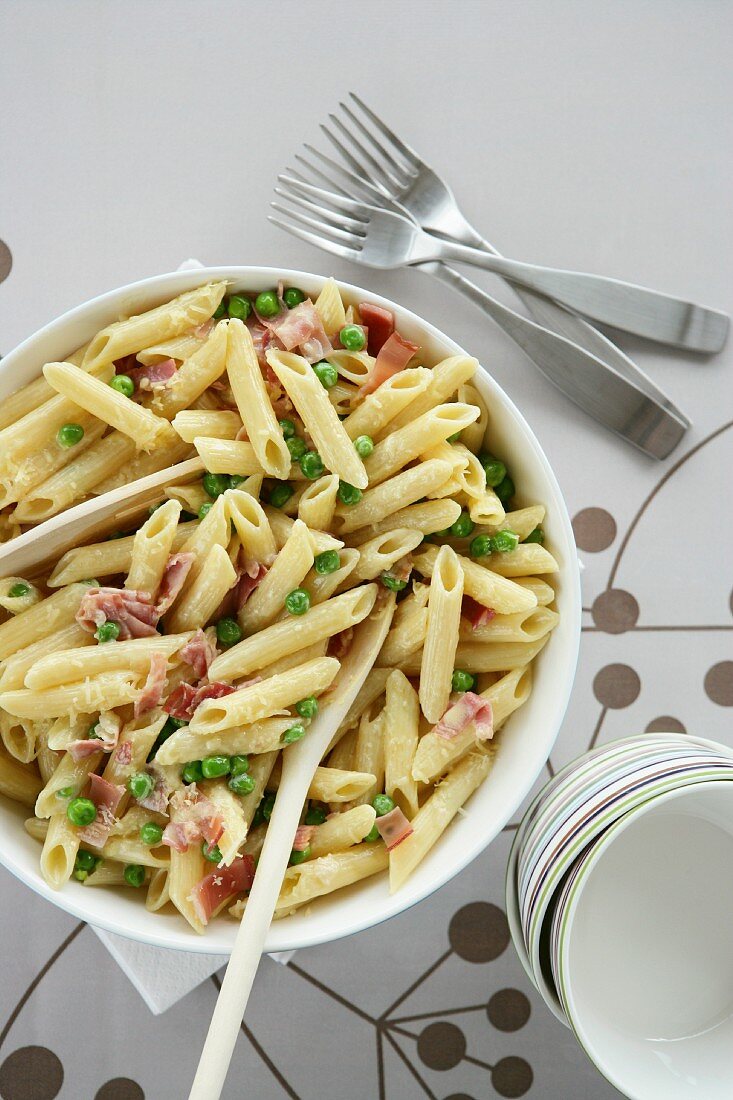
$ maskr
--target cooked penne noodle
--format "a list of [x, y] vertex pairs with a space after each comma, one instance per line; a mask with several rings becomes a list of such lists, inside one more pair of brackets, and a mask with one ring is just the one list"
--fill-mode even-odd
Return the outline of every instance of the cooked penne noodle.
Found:
[[341, 735], [357, 725], [362, 714], [385, 692], [386, 680], [391, 670], [383, 668], [373, 668], [368, 674], [354, 701], [346, 714], [336, 738], [332, 743], [332, 748]]
[[206, 864], [199, 845], [189, 847], [187, 851], [181, 853], [171, 848], [170, 865], [168, 876], [168, 891], [170, 900], [195, 931], [202, 935], [205, 928], [191, 899], [194, 887], [201, 881], [206, 871]]
[[298, 501], [298, 517], [311, 529], [325, 530], [330, 526], [336, 506], [336, 496], [339, 485], [339, 478], [334, 474], [328, 474], [309, 484], [301, 495]]
[[107, 476], [92, 487], [93, 495], [100, 495], [154, 473], [196, 456], [191, 446], [179, 440], [158, 448], [150, 454], [140, 452], [128, 463], [117, 469], [116, 473]]
[[151, 848], [143, 843], [138, 837], [122, 836], [111, 836], [105, 843], [102, 850], [106, 859], [112, 859], [124, 864], [133, 864], [156, 869], [169, 868], [170, 860], [170, 849], [165, 846]]
[[423, 537], [420, 531], [407, 528], [402, 528], [385, 532], [362, 544], [358, 549], [359, 557], [358, 563], [346, 582], [348, 586], [372, 580], [404, 558], [422, 542]]
[[359, 530], [349, 535], [347, 541], [352, 545], [358, 547], [376, 535], [397, 528], [407, 528], [418, 531], [424, 536], [445, 530], [457, 520], [461, 513], [461, 507], [458, 502], [450, 499], [442, 499], [419, 502], [402, 509], [371, 525], [366, 529]]
[[164, 491], [167, 499], [177, 501], [183, 509], [193, 515], [197, 516], [202, 506], [206, 503], [211, 503], [211, 498], [200, 482], [187, 485], [166, 487]]
[[215, 807], [225, 828], [217, 843], [222, 855], [220, 866], [229, 866], [236, 856], [247, 835], [248, 825], [242, 806], [241, 799], [232, 792], [228, 787], [214, 781], [206, 781], [200, 785], [202, 793]]
[[[405, 466], [469, 424], [478, 417], [480, 411], [472, 406], [456, 402], [437, 406], [392, 433], [379, 443], [365, 461], [370, 486], [374, 486], [390, 477]], [[479, 463], [479, 468], [485, 485], [485, 476]]]
[[[270, 526], [277, 548], [282, 548], [288, 539], [295, 521], [279, 510], [271, 507], [265, 507], [264, 510], [269, 522]], [[318, 531], [310, 531], [314, 554], [330, 549], [339, 549], [344, 546], [343, 542], [329, 533]]]
[[282, 734], [294, 724], [297, 719], [288, 715], [266, 718], [243, 726], [230, 728], [214, 734], [200, 734], [190, 730], [186, 724], [169, 736], [156, 754], [156, 761], [165, 766], [185, 763], [191, 760], [218, 754], [230, 755], [255, 753], [266, 754], [282, 748]]
[[0, 626], [0, 661], [6, 659], [19, 650], [39, 641], [52, 633], [72, 624], [83, 594], [87, 590], [84, 584], [73, 584], [55, 593]]
[[183, 441], [193, 444], [195, 437], [207, 437], [234, 440], [243, 426], [242, 420], [238, 413], [226, 410], [202, 410], [186, 409], [178, 412], [171, 422], [172, 426]]
[[245, 633], [251, 634], [270, 625], [283, 609], [287, 595], [300, 584], [314, 562], [314, 548], [308, 529], [302, 521], [296, 520], [287, 541], [276, 557], [271, 567], [239, 613], [239, 622]]
[[290, 912], [302, 905], [378, 873], [388, 866], [388, 854], [382, 844], [360, 844], [346, 851], [329, 854], [318, 859], [309, 860], [286, 871], [276, 908], [276, 915]]
[[170, 902], [169, 881], [170, 874], [169, 867], [152, 870], [147, 891], [145, 905], [147, 910], [151, 912], [158, 912]]
[[161, 653], [167, 658], [171, 657], [191, 638], [191, 632], [170, 635], [156, 635], [117, 642], [112, 645], [96, 645], [91, 648], [72, 648], [50, 653], [37, 659], [25, 675], [24, 686], [38, 691], [76, 682], [86, 677], [92, 677], [122, 669], [141, 674], [147, 673], [153, 653]]
[[0, 693], [0, 706], [14, 716], [31, 718], [54, 717], [75, 712], [90, 713], [104, 709], [111, 709], [133, 701], [138, 694], [136, 673], [131, 668], [101, 674], [93, 680], [80, 681], [42, 690], [19, 689]]
[[[36, 787], [35, 811], [36, 817], [47, 818], [66, 810], [69, 799], [78, 795], [86, 783], [90, 773], [95, 771], [103, 755], [100, 751], [76, 762], [69, 754], [65, 754], [51, 777], [42, 789], [39, 780]], [[0, 793], [8, 793], [3, 787], [3, 761], [0, 757]], [[26, 775], [36, 781], [36, 777], [28, 770]]]
[[437, 554], [431, 580], [427, 610], [427, 628], [420, 669], [420, 703], [422, 711], [428, 721], [437, 723], [447, 708], [450, 695], [452, 674], [457, 663], [456, 652], [458, 640], [464, 584], [461, 561], [450, 547], [442, 546]]
[[376, 782], [375, 775], [354, 770], [348, 771], [341, 771], [328, 767], [318, 767], [309, 788], [308, 797], [325, 803], [349, 802], [363, 796], [375, 787]]
[[253, 790], [248, 794], [244, 795], [241, 800], [243, 812], [248, 826], [252, 823], [253, 818], [270, 779], [276, 761], [279, 754], [273, 751], [252, 757], [249, 773], [255, 785]]
[[372, 393], [367, 395], [343, 423], [344, 429], [352, 440], [364, 434], [375, 440], [386, 426], [393, 419], [408, 405], [427, 390], [432, 378], [432, 371], [424, 367], [412, 367], [399, 372], [388, 379]]
[[464, 622], [461, 626], [460, 635], [461, 642], [475, 643], [516, 642], [530, 643], [537, 641], [554, 628], [559, 620], [558, 614], [546, 607], [539, 606], [534, 609], [509, 615], [498, 615], [482, 626], [475, 628]]
[[[331, 684], [339, 668], [339, 662], [332, 658], [326, 657], [303, 664], [288, 672], [242, 688], [233, 694], [217, 699], [207, 699], [197, 709], [190, 722], [190, 732], [206, 735], [260, 720], [274, 715], [309, 694], [318, 695]], [[4, 697], [0, 695], [0, 705]]]
[[53, 750], [49, 743], [50, 731], [54, 723], [49, 726], [46, 721], [35, 723], [36, 731], [36, 762], [41, 779], [44, 784], [48, 782], [61, 761], [61, 754]]
[[183, 293], [175, 299], [146, 312], [114, 323], [99, 332], [91, 341], [84, 357], [84, 363], [87, 369], [100, 362], [108, 363], [196, 328], [211, 318], [226, 290], [226, 283], [218, 282]]
[[79, 841], [78, 831], [68, 820], [65, 813], [55, 813], [49, 820], [40, 860], [40, 866], [43, 877], [51, 888], [58, 890], [69, 880], [73, 872]]
[[352, 799], [352, 806], [368, 802], [383, 789], [385, 771], [385, 750], [384, 717], [383, 709], [378, 704], [363, 713], [360, 720], [354, 750], [353, 771], [370, 775], [374, 778], [372, 784]]
[[17, 615], [29, 609], [39, 603], [43, 597], [40, 591], [36, 586], [20, 577], [12, 576], [0, 580], [0, 606], [12, 615]]
[[467, 447], [471, 452], [477, 455], [481, 452], [488, 427], [489, 416], [487, 407], [477, 388], [470, 383], [464, 383], [458, 389], [458, 400], [477, 407], [480, 412], [478, 419], [461, 431], [461, 443]]
[[170, 614], [166, 616], [166, 628], [177, 632], [194, 629], [198, 626], [204, 626], [209, 623], [228, 592], [237, 582], [238, 576], [224, 547], [214, 544], [204, 559], [202, 568], [180, 598], [176, 601]]
[[490, 525], [493, 532], [505, 524], [505, 512], [502, 504], [493, 489], [486, 488], [481, 495], [474, 497], [469, 497], [468, 502], [470, 519], [477, 525]]
[[32, 807], [36, 804], [42, 784], [37, 772], [29, 765], [22, 764], [3, 752], [0, 756], [0, 794], [4, 795], [27, 806]]
[[263, 468], [251, 443], [242, 441], [209, 437], [195, 437], [194, 444], [207, 470], [212, 473], [246, 476], [262, 472]]
[[228, 321], [227, 351], [226, 362], [229, 380], [240, 415], [260, 467], [270, 476], [283, 479], [287, 477], [290, 469], [291, 461], [282, 430], [274, 414], [250, 332], [240, 319]]
[[519, 586], [533, 593], [539, 606], [547, 606], [553, 603], [555, 599], [555, 592], [551, 585], [544, 579], [535, 577], [522, 577], [520, 578], [514, 578], [514, 582]]
[[186, 408], [202, 395], [207, 388], [219, 379], [224, 372], [226, 359], [227, 332], [224, 324], [216, 324], [205, 342], [190, 358], [186, 359], [168, 384], [156, 393], [151, 403], [152, 410], [160, 416], [170, 420], [180, 411]]
[[336, 368], [340, 376], [358, 387], [364, 383], [372, 371], [375, 360], [367, 351], [354, 352], [343, 349], [336, 349], [327, 353], [325, 359]]
[[14, 719], [10, 715], [0, 712], [0, 738], [10, 756], [24, 764], [30, 763], [35, 759], [36, 751], [37, 723], [29, 720]]
[[387, 678], [385, 707], [383, 717], [385, 772], [385, 791], [411, 820], [419, 809], [417, 784], [412, 775], [412, 769], [419, 738], [419, 696], [402, 672], [396, 670]]
[[265, 564], [269, 566], [275, 558], [278, 549], [268, 517], [259, 501], [248, 493], [239, 488], [226, 493], [226, 506], [228, 517], [234, 525], [248, 560]]
[[329, 399], [326, 391], [306, 359], [292, 353], [267, 350], [266, 358], [295, 406], [327, 469], [336, 474], [345, 482], [360, 489], [365, 489], [368, 481], [364, 466]]
[[427, 635], [428, 615], [427, 604], [431, 586], [414, 582], [412, 591], [398, 604], [391, 626], [377, 660], [379, 666], [396, 667], [423, 646]]
[[[464, 591], [475, 600], [484, 606], [492, 609], [497, 613], [507, 614], [536, 607], [536, 598], [532, 592], [517, 585], [512, 581], [486, 567], [463, 557], [462, 564], [464, 579]], [[429, 546], [415, 554], [415, 568], [425, 576], [431, 577], [438, 554], [437, 547]], [[490, 555], [498, 557], [506, 555]]]
[[346, 323], [346, 315], [340, 292], [334, 278], [329, 278], [325, 282], [314, 304], [316, 310], [320, 317], [325, 331], [329, 337], [338, 332]]
[[389, 434], [422, 415], [430, 409], [446, 401], [467, 381], [480, 369], [477, 360], [463, 355], [450, 357], [435, 365], [431, 371], [430, 383], [426, 390], [420, 394], [388, 424], [385, 434]]
[[172, 547], [182, 506], [176, 501], [170, 500], [158, 508], [139, 529], [134, 537], [130, 567], [125, 584], [126, 588], [145, 592], [153, 596], [159, 588]]
[[136, 353], [136, 358], [143, 366], [149, 366], [172, 358], [178, 366], [200, 349], [207, 339], [206, 335], [197, 335], [190, 332], [161, 341]]
[[194, 560], [189, 571], [182, 590], [183, 594], [193, 584], [203, 568], [211, 548], [216, 545], [226, 548], [228, 544], [231, 530], [228, 515], [228, 503], [226, 493], [217, 498], [208, 512], [200, 523], [193, 526], [190, 536], [181, 544], [181, 553], [193, 554]]
[[[123, 538], [116, 538], [111, 540], [69, 550], [60, 558], [47, 582], [49, 588], [58, 588], [86, 578], [110, 576], [129, 572], [135, 536], [131, 535]], [[171, 549], [174, 552], [180, 549], [193, 532], [199, 526], [197, 522], [180, 523], [176, 529]]]
[[[41, 375], [15, 392], [4, 396], [0, 408], [0, 430], [16, 423], [28, 414], [55, 397], [55, 392]], [[86, 348], [82, 348], [71, 355], [66, 357], [66, 361], [77, 365], [81, 364]], [[106, 372], [111, 376], [111, 366]]]
[[330, 854], [347, 850], [362, 841], [373, 827], [376, 817], [376, 811], [370, 805], [361, 805], [334, 815], [317, 827], [309, 845], [311, 860]]
[[559, 567], [554, 557], [544, 546], [534, 543], [521, 543], [514, 550], [507, 553], [491, 554], [485, 560], [488, 568], [498, 575], [505, 577], [523, 577], [529, 575], [547, 574], [557, 572]]
[[[455, 667], [473, 674], [511, 670], [522, 667], [534, 659], [547, 642], [549, 635], [546, 634], [533, 643], [515, 642], [459, 642], [455, 652]], [[414, 653], [399, 665], [408, 676], [418, 674], [421, 666], [422, 654]]]
[[328, 767], [340, 770], [348, 771], [353, 769], [355, 745], [358, 734], [358, 730], [355, 728], [341, 736], [334, 748], [326, 754], [325, 762]]
[[440, 485], [431, 491], [428, 495], [430, 499], [439, 499], [451, 496], [460, 496], [464, 491], [464, 484], [463, 475], [467, 466], [466, 459], [456, 446], [451, 445], [446, 441], [442, 441], [433, 446], [421, 456], [422, 461], [439, 460], [449, 465], [450, 471], [448, 478]]
[[0, 508], [6, 507], [23, 499], [40, 484], [45, 482], [62, 468], [79, 457], [94, 444], [99, 441], [106, 430], [108, 425], [80, 409], [75, 414], [74, 423], [81, 427], [84, 433], [83, 438], [70, 449], [60, 446], [56, 437], [52, 437], [42, 450], [23, 459], [11, 477], [3, 476], [0, 470]]
[[244, 677], [289, 654], [297, 653], [314, 643], [331, 637], [358, 624], [372, 611], [377, 595], [376, 585], [369, 585], [332, 598], [314, 607], [305, 615], [299, 618], [292, 617], [273, 624], [240, 642], [216, 657], [208, 670], [213, 679], [229, 681]]
[[309, 571], [303, 582], [303, 586], [311, 594], [311, 606], [321, 603], [328, 599], [341, 588], [348, 589], [349, 585], [345, 583], [356, 567], [359, 560], [359, 551], [352, 548], [344, 548], [339, 551], [339, 567], [334, 572], [325, 574], [316, 572], [315, 567]]
[[412, 833], [389, 852], [390, 892], [395, 892], [433, 846], [461, 807], [486, 777], [491, 767], [492, 757], [488, 751], [478, 749], [460, 762], [435, 789], [412, 820]]
[[446, 462], [439, 460], [423, 462], [400, 473], [372, 489], [367, 490], [359, 502], [354, 505], [338, 505], [334, 519], [334, 525], [340, 534], [350, 532], [370, 524], [378, 523], [395, 512], [413, 504], [446, 482], [450, 476], [451, 468]]

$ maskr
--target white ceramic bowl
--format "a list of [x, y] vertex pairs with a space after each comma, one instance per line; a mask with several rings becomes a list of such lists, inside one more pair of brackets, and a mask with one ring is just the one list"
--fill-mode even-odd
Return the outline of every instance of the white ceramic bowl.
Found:
[[[282, 951], [321, 943], [365, 929], [409, 908], [446, 883], [484, 849], [512, 816], [531, 788], [554, 743], [565, 712], [576, 667], [580, 630], [581, 600], [576, 550], [567, 510], [556, 479], [537, 440], [521, 414], [486, 371], [476, 382], [489, 406], [492, 447], [509, 465], [521, 500], [542, 502], [548, 510], [544, 527], [561, 570], [555, 579], [560, 623], [536, 663], [534, 689], [528, 702], [506, 725], [494, 768], [480, 790], [472, 797], [466, 816], [458, 816], [433, 850], [402, 889], [390, 897], [384, 875], [315, 903], [307, 913], [293, 915], [275, 923], [268, 934], [265, 951]], [[61, 360], [121, 314], [139, 313], [211, 279], [227, 279], [237, 290], [256, 291], [276, 284], [280, 277], [315, 297], [325, 278], [298, 271], [256, 267], [224, 267], [172, 273], [147, 279], [107, 293], [72, 310], [33, 335], [0, 362], [0, 399], [37, 376], [44, 362]], [[214, 921], [204, 937], [197, 936], [180, 917], [148, 913], [139, 898], [124, 890], [87, 889], [72, 881], [59, 893], [50, 889], [38, 872], [39, 845], [23, 831], [24, 809], [0, 798], [0, 862], [47, 900], [95, 925], [133, 939], [173, 949], [229, 954], [237, 926], [225, 920]], [[424, 347], [428, 363], [464, 350], [429, 323], [399, 305], [344, 282], [340, 285], [348, 300], [370, 300], [394, 311], [399, 332]]]
[[636, 808], [615, 823], [579, 864], [556, 921], [553, 966], [567, 1014], [579, 1041], [600, 1072], [631, 1100], [729, 1100], [733, 1067], [733, 939], [730, 934], [730, 914], [733, 902], [730, 862], [733, 855], [733, 782], [729, 779], [673, 790]]

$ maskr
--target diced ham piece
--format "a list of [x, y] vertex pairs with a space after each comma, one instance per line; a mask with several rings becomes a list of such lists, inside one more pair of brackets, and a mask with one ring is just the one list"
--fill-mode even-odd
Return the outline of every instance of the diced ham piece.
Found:
[[165, 827], [162, 838], [162, 843], [180, 853], [186, 852], [191, 844], [201, 836], [195, 821], [171, 821]]
[[173, 717], [189, 721], [200, 704], [207, 699], [217, 699], [233, 693], [236, 689], [231, 685], [217, 681], [196, 687], [186, 683], [179, 684], [169, 696], [163, 708], [167, 713]]
[[433, 730], [436, 735], [447, 740], [452, 740], [464, 731], [473, 722], [477, 740], [489, 740], [493, 735], [493, 715], [491, 705], [489, 701], [470, 691], [461, 695], [448, 709]]
[[316, 826], [310, 825], [300, 825], [296, 831], [292, 846], [292, 850], [302, 852], [308, 848], [314, 834]]
[[132, 741], [124, 740], [117, 747], [115, 757], [115, 762], [121, 766], [126, 766], [132, 764], [132, 751], [133, 745]]
[[464, 595], [462, 602], [462, 616], [466, 618], [474, 631], [490, 622], [495, 616], [495, 611], [479, 603], [469, 596]]
[[110, 783], [94, 773], [89, 776], [88, 788], [85, 795], [94, 803], [97, 809], [97, 817], [91, 824], [78, 830], [78, 835], [81, 842], [97, 847], [103, 846], [115, 821], [115, 812], [124, 793], [124, 787]]
[[157, 593], [156, 608], [160, 617], [170, 608], [180, 592], [190, 571], [195, 559], [193, 554], [189, 552], [179, 552], [168, 557]]
[[160, 362], [143, 366], [130, 367], [126, 372], [135, 384], [136, 392], [154, 392], [165, 388], [177, 372], [176, 361], [170, 358]]
[[339, 660], [343, 660], [352, 645], [354, 632], [353, 627], [349, 627], [344, 630], [332, 636], [329, 640], [327, 648], [327, 656], [335, 658]]
[[241, 610], [267, 573], [268, 569], [263, 563], [255, 562], [249, 562], [237, 585], [235, 601], [237, 611]]
[[134, 705], [134, 716], [138, 717], [160, 705], [165, 690], [167, 671], [167, 660], [164, 653], [154, 652], [151, 657], [150, 668], [141, 693]]
[[159, 614], [148, 592], [108, 587], [89, 587], [82, 597], [76, 617], [77, 623], [84, 629], [92, 633], [106, 621], [111, 620], [116, 622], [120, 628], [119, 639], [124, 640], [155, 635]]
[[213, 914], [219, 910], [224, 903], [237, 894], [250, 890], [254, 879], [255, 868], [253, 855], [247, 854], [236, 858], [228, 867], [218, 868], [207, 875], [195, 886], [190, 896], [193, 907], [201, 923], [206, 925]]
[[370, 355], [376, 356], [393, 333], [395, 328], [394, 316], [391, 311], [370, 303], [361, 302], [358, 308], [362, 323], [368, 329], [368, 351]]
[[279, 313], [269, 319], [258, 314], [258, 320], [267, 328], [287, 351], [299, 348], [304, 357], [310, 362], [316, 362], [333, 350], [329, 339], [324, 329], [320, 315], [310, 300], [306, 300], [290, 310], [281, 302], [282, 307]]
[[394, 331], [380, 350], [373, 368], [367, 379], [360, 388], [359, 393], [362, 397], [371, 393], [391, 377], [406, 367], [413, 356], [418, 350], [418, 346], [406, 340]]
[[173, 819], [166, 827], [163, 834], [162, 843], [180, 852], [186, 851], [188, 847], [198, 839], [202, 839], [210, 846], [216, 844], [224, 831], [224, 821], [213, 803], [198, 792], [197, 787], [193, 784], [184, 790], [174, 792], [171, 801], [171, 812]]
[[192, 334], [198, 338], [206, 338], [210, 334], [216, 323], [216, 321], [213, 317], [199, 325]]
[[391, 850], [414, 832], [413, 828], [409, 821], [399, 807], [396, 807], [388, 813], [377, 818], [375, 824], [388, 850]]
[[102, 712], [95, 726], [95, 736], [73, 741], [67, 744], [66, 749], [75, 761], [81, 760], [101, 751], [107, 753], [113, 752], [117, 744], [121, 727], [121, 722], [118, 716], [111, 712]]
[[391, 566], [388, 571], [395, 579], [406, 582], [409, 581], [413, 568], [413, 561], [412, 554], [408, 553]]
[[191, 666], [196, 677], [200, 680], [206, 676], [210, 665], [217, 655], [216, 645], [200, 627], [180, 650], [180, 656], [182, 660]]

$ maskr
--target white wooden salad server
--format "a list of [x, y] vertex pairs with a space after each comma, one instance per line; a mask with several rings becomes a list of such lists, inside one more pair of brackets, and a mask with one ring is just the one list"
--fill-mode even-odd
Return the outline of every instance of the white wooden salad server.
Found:
[[315, 771], [378, 655], [390, 625], [395, 605], [395, 595], [377, 598], [378, 586], [372, 585], [375, 603], [370, 614], [356, 629], [352, 646], [321, 709], [309, 728], [305, 738], [291, 746], [283, 754], [282, 776], [254, 880], [212, 1018], [190, 1094], [188, 1100], [218, 1100], [224, 1085], [234, 1047], [275, 908], [305, 799]]

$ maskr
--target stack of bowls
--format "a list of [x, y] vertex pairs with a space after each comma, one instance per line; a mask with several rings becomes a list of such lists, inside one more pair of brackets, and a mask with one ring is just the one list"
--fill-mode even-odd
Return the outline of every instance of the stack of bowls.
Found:
[[637, 1100], [717, 1099], [733, 1096], [733, 753], [723, 745], [686, 735], [658, 733], [612, 742], [572, 762], [541, 791], [523, 819], [511, 850], [507, 874], [507, 913], [514, 943], [528, 975], [558, 1019], [572, 1027], [583, 1048], [603, 1074], [627, 1096]]

